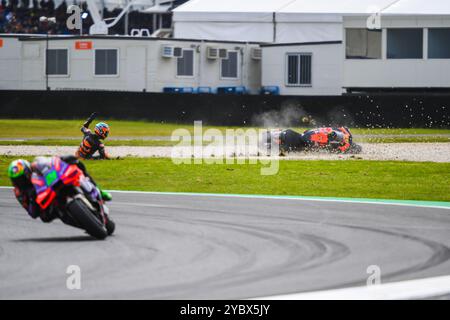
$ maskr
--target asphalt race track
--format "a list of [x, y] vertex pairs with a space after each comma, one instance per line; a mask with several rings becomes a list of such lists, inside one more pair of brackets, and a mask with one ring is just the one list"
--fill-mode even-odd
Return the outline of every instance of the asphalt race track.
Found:
[[[48, 224], [30, 219], [13, 197], [11, 189], [0, 189], [0, 299], [29, 298], [77, 298], [222, 299], [264, 297], [290, 293], [364, 285], [368, 276], [366, 272], [368, 265], [378, 265], [381, 269], [382, 282], [396, 281], [446, 275], [450, 274], [450, 211], [445, 209], [374, 204], [202, 196], [113, 193], [114, 201], [110, 204], [111, 214], [117, 224], [117, 234], [104, 241], [94, 241], [81, 231], [64, 225], [58, 221]], [[81, 290], [66, 289], [67, 269], [68, 265], [78, 265], [81, 269]]]

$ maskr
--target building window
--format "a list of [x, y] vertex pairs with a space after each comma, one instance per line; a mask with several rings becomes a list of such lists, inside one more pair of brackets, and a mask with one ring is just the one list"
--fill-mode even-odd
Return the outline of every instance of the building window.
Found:
[[387, 29], [387, 59], [423, 59], [423, 29], [413, 28], [409, 29]]
[[194, 75], [194, 50], [190, 49], [183, 49], [182, 52], [182, 57], [178, 58], [177, 59], [177, 76], [184, 76], [193, 77]]
[[95, 75], [118, 75], [118, 49], [95, 49]]
[[68, 75], [68, 49], [47, 49], [46, 70], [46, 75]]
[[450, 59], [450, 28], [430, 28], [428, 31], [428, 59]]
[[238, 78], [238, 51], [228, 51], [228, 58], [226, 59], [221, 59], [221, 77], [224, 78], [230, 78], [234, 79]]
[[381, 59], [382, 55], [382, 34], [381, 30], [356, 29], [350, 28], [346, 30], [346, 59]]
[[309, 53], [289, 53], [287, 56], [287, 85], [292, 86], [311, 86], [312, 82], [312, 55]]

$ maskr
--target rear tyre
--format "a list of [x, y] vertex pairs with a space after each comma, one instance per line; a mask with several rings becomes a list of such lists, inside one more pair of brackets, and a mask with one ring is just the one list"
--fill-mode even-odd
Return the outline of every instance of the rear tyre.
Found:
[[97, 219], [91, 211], [81, 199], [76, 199], [68, 205], [68, 210], [73, 219], [77, 221], [81, 228], [82, 228], [90, 235], [100, 240], [102, 240], [106, 238], [108, 234], [106, 228], [101, 221]]

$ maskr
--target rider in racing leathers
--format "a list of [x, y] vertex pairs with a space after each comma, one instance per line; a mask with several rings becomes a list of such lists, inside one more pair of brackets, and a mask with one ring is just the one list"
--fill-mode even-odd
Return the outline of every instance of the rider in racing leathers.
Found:
[[[83, 140], [78, 149], [76, 153], [76, 157], [83, 159], [110, 159], [108, 155], [105, 151], [105, 148], [102, 140], [106, 139], [110, 131], [109, 127], [106, 123], [102, 122], [97, 123], [94, 130], [93, 134], [89, 128], [91, 123], [95, 118], [97, 114], [94, 112], [87, 120], [83, 125], [81, 131], [83, 134]], [[99, 156], [93, 156], [97, 150], [99, 152]]]
[[336, 128], [334, 127], [324, 127], [322, 128], [310, 129], [301, 134], [291, 129], [283, 130], [279, 135], [280, 148], [282, 152], [291, 151], [299, 151], [316, 147], [326, 147], [334, 151], [341, 152], [347, 152], [351, 146], [351, 138], [350, 131], [345, 127]]
[[[52, 158], [38, 157], [31, 164], [27, 161], [21, 159], [11, 162], [8, 169], [8, 175], [13, 185], [15, 195], [18, 201], [32, 218], [35, 219], [39, 217], [42, 221], [48, 223], [59, 217], [57, 212], [56, 212], [50, 207], [44, 210], [36, 203], [36, 191], [31, 181], [33, 172], [38, 173], [39, 175], [40, 169]], [[83, 163], [73, 156], [64, 156], [59, 159], [69, 164], [76, 164], [91, 181], [95, 186], [95, 181], [89, 176]], [[103, 199], [108, 202], [112, 198], [109, 193], [104, 191], [99, 188]], [[70, 224], [70, 221], [64, 221], [69, 224]]]

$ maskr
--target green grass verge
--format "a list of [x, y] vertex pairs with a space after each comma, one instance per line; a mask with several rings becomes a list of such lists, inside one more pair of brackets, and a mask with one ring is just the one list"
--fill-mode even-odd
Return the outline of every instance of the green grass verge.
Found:
[[[80, 129], [85, 120], [41, 120], [19, 119], [0, 119], [0, 138], [26, 138], [35, 137], [58, 138], [81, 136]], [[125, 137], [162, 136], [171, 136], [173, 131], [180, 128], [188, 129], [191, 132], [193, 132], [193, 124], [173, 124], [139, 121], [106, 120], [110, 126], [111, 130], [110, 136]], [[204, 130], [213, 127], [204, 126]], [[227, 129], [224, 127], [217, 127], [220, 129]], [[98, 121], [104, 120], [99, 118]]]
[[[173, 192], [192, 192], [248, 194], [283, 195], [366, 198], [441, 201], [450, 201], [450, 163], [432, 163], [373, 161], [281, 161], [279, 174], [271, 176], [260, 176], [260, 165], [205, 165], [174, 165], [170, 159], [154, 158], [141, 159], [135, 158], [127, 158], [123, 160], [103, 161], [86, 161], [87, 168], [103, 187], [109, 189], [150, 191]], [[7, 164], [14, 158], [3, 156], [0, 160], [0, 185], [9, 185], [6, 173]]]
[[[0, 145], [32, 145], [55, 146], [76, 146], [81, 142], [73, 137], [81, 137], [80, 127], [84, 120], [46, 120], [0, 119], [0, 138], [7, 139], [0, 141]], [[170, 137], [173, 131], [180, 128], [184, 128], [193, 133], [193, 124], [169, 124], [140, 121], [125, 121], [112, 120], [108, 121], [111, 127], [111, 139], [106, 140], [106, 144], [110, 146], [170, 146], [175, 144], [170, 141], [163, 141], [143, 139], [141, 137], [155, 136]], [[450, 134], [450, 130], [442, 129], [369, 129], [351, 128], [353, 134], [361, 136], [357, 137], [354, 141], [376, 143], [419, 142], [450, 142], [450, 137], [438, 136], [438, 134]], [[227, 129], [236, 129], [236, 127], [229, 127], [217, 126], [216, 128], [223, 132]], [[113, 137], [130, 137], [130, 140], [114, 140]], [[428, 136], [400, 136], [403, 135], [413, 135], [415, 134], [424, 134]], [[301, 133], [307, 128], [294, 128]], [[401, 135], [397, 137], [385, 136], [382, 135]], [[27, 139], [24, 141], [18, 141], [13, 139]], [[211, 128], [211, 126], [205, 126], [204, 130]], [[365, 137], [360, 135], [373, 135]]]
[[[79, 146], [81, 142], [81, 136], [80, 139], [58, 139], [18, 140], [0, 140], [0, 146], [17, 145], [24, 146]], [[141, 140], [134, 139], [130, 140], [106, 140], [105, 143], [106, 147], [113, 146], [172, 146], [176, 144], [175, 142], [159, 140]]]
[[[446, 143], [450, 142], [450, 138], [437, 136], [427, 137], [390, 137], [368, 138], [359, 138], [355, 139], [355, 142], [378, 143]], [[0, 146], [11, 146], [18, 145], [25, 146], [23, 145], [32, 146], [78, 146], [81, 141], [81, 136], [80, 139], [41, 139], [19, 140], [0, 140]], [[105, 143], [106, 146], [161, 146], [172, 146], [179, 143], [165, 140], [154, 140], [132, 139], [130, 140], [106, 140]], [[206, 141], [204, 144], [207, 145]]]
[[[80, 135], [80, 127], [85, 120], [47, 120], [13, 119], [0, 119], [0, 138], [23, 138], [42, 137], [59, 139], [66, 137], [75, 137]], [[107, 120], [111, 128], [111, 137], [118, 136], [140, 137], [145, 136], [170, 136], [175, 129], [184, 128], [193, 131], [193, 123], [189, 124], [173, 124], [138, 121]], [[379, 129], [351, 128], [353, 134], [430, 134], [450, 134], [450, 129]], [[213, 126], [223, 131], [228, 128], [232, 129], [237, 127], [229, 127]], [[204, 131], [212, 126], [204, 126]], [[300, 132], [306, 128], [296, 128]]]
[[382, 137], [360, 138], [358, 137], [354, 139], [355, 142], [378, 143], [450, 143], [450, 137], [436, 136], [426, 136], [410, 137], [406, 136], [406, 137], [399, 136], [397, 137]]

